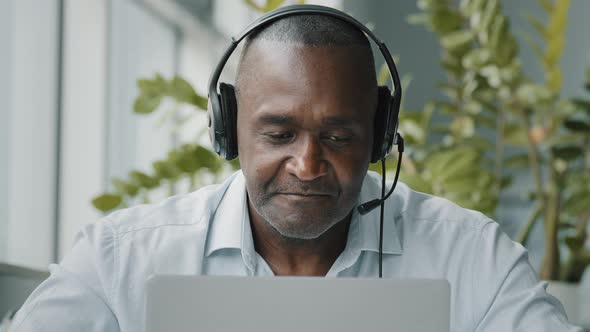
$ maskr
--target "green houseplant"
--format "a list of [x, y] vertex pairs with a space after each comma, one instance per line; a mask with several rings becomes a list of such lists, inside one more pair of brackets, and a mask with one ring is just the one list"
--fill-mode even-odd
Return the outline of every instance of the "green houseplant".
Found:
[[[463, 206], [494, 215], [503, 192], [511, 187], [514, 174], [530, 168], [534, 179], [534, 190], [522, 192], [530, 198], [533, 209], [517, 240], [525, 244], [534, 225], [543, 222], [545, 234], [545, 251], [540, 276], [545, 279], [578, 282], [590, 261], [590, 250], [584, 246], [590, 213], [590, 99], [565, 99], [560, 96], [561, 74], [558, 63], [562, 50], [569, 1], [538, 1], [549, 17], [547, 25], [535, 17], [528, 18], [540, 35], [543, 46], [533, 45], [546, 73], [545, 82], [534, 82], [522, 72], [517, 41], [511, 32], [508, 20], [502, 13], [499, 0], [464, 0], [458, 6], [449, 0], [419, 0], [418, 5], [421, 12], [408, 18], [411, 23], [424, 25], [439, 36], [441, 51], [441, 65], [448, 79], [439, 86], [445, 97], [426, 102], [422, 110], [402, 110], [400, 128], [408, 143], [408, 158], [404, 158], [401, 179], [414, 189], [448, 198]], [[154, 162], [151, 173], [132, 171], [127, 179], [113, 179], [114, 192], [101, 194], [93, 200], [94, 207], [104, 212], [146, 200], [150, 190], [168, 186], [170, 195], [175, 193], [175, 183], [188, 181], [192, 190], [200, 185], [199, 180], [205, 173], [217, 178], [225, 171], [239, 168], [237, 162], [227, 164], [208, 149], [198, 144], [185, 144], [170, 151], [166, 158]], [[158, 111], [162, 100], [166, 97], [204, 112], [208, 101], [179, 76], [169, 80], [157, 75], [154, 79], [138, 81], [140, 93], [134, 104], [134, 111], [140, 115]], [[244, 1], [259, 11], [271, 10], [281, 5], [283, 1], [267, 1], [265, 5]], [[388, 73], [381, 71], [380, 80], [384, 83]], [[590, 93], [590, 68], [586, 88]]]
[[[538, 1], [548, 16], [547, 25], [533, 17], [528, 18], [540, 35], [543, 46], [532, 45], [541, 62], [545, 73], [545, 82], [534, 82], [523, 73], [516, 40], [511, 32], [508, 20], [502, 13], [500, 1], [465, 0], [456, 7], [451, 0], [425, 0], [417, 2], [422, 12], [409, 18], [410, 22], [424, 25], [439, 36], [442, 53], [441, 63], [448, 79], [439, 85], [446, 98], [429, 102], [422, 112], [408, 112], [401, 129], [412, 138], [417, 150], [410, 154], [411, 167], [406, 167], [402, 179], [424, 191], [447, 197], [464, 206], [474, 208], [493, 215], [500, 196], [511, 184], [511, 177], [520, 170], [527, 169], [533, 173], [534, 191], [521, 193], [530, 198], [533, 209], [518, 239], [525, 245], [534, 223], [543, 222], [545, 250], [540, 275], [543, 279], [579, 282], [585, 269], [590, 263], [590, 250], [584, 247], [590, 214], [590, 102], [586, 99], [566, 99], [560, 96], [561, 74], [558, 64], [563, 48], [563, 36], [567, 22], [568, 0]], [[444, 118], [442, 125], [430, 127], [432, 112]], [[441, 143], [429, 143], [426, 136], [433, 131]], [[590, 67], [585, 88], [590, 92]], [[567, 260], [562, 262], [566, 252]]]

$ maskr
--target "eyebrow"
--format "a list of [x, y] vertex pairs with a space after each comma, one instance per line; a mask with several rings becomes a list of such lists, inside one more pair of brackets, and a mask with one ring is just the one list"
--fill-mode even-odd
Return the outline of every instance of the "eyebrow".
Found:
[[[259, 117], [257, 121], [261, 124], [266, 125], [296, 125], [297, 121], [294, 117], [286, 115], [266, 114]], [[323, 121], [323, 125], [337, 127], [337, 126], [348, 127], [354, 126], [355, 122], [351, 118], [339, 117], [329, 117]]]
[[260, 124], [267, 125], [290, 125], [295, 124], [295, 120], [292, 116], [282, 115], [267, 114], [260, 116], [257, 120]]

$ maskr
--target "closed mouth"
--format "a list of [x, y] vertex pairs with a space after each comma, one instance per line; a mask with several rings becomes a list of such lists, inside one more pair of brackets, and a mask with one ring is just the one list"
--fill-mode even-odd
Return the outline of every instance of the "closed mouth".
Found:
[[281, 192], [276, 194], [280, 195], [291, 196], [292, 196], [304, 198], [324, 198], [333, 196], [335, 196], [327, 193], [301, 193], [285, 192]]

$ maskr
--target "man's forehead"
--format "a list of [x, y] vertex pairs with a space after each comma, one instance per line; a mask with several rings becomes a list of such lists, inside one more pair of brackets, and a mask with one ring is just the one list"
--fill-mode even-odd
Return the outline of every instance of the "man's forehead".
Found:
[[[311, 111], [318, 116], [322, 114], [339, 114], [348, 119], [359, 120], [358, 113], [371, 114], [367, 109], [376, 105], [376, 86], [374, 68], [367, 68], [357, 60], [361, 51], [358, 46], [312, 46], [280, 41], [261, 40], [253, 44], [247, 59], [241, 63], [236, 85], [238, 89], [238, 103], [241, 111], [258, 113], [285, 114], [291, 112], [290, 116], [297, 115], [296, 111], [304, 110]], [[333, 123], [344, 120], [325, 117], [326, 121]]]
[[375, 73], [373, 68], [367, 61], [363, 61], [362, 56], [363, 51], [358, 46], [310, 46], [278, 41], [263, 41], [256, 43], [245, 58], [241, 61], [239, 65], [236, 85], [238, 89], [255, 88], [269, 79], [273, 81], [279, 80], [293, 84], [304, 83], [308, 79], [323, 80], [327, 83], [334, 84], [330, 80], [344, 81], [354, 83], [356, 87], [369, 86], [376, 86]]
[[262, 54], [267, 54], [274, 56], [276, 52], [288, 52], [291, 54], [303, 54], [309, 52], [313, 52], [320, 53], [322, 50], [326, 56], [333, 55], [340, 53], [346, 54], [353, 57], [366, 57], [367, 54], [373, 54], [366, 51], [368, 50], [360, 45], [311, 45], [296, 41], [267, 40], [263, 39], [259, 39], [252, 42], [248, 47], [243, 49], [241, 57], [242, 59], [246, 59], [253, 55], [253, 59], [257, 58]]

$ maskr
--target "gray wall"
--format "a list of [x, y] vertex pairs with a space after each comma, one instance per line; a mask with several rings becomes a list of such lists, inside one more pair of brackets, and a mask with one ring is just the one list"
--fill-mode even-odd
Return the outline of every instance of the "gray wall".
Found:
[[12, 5], [12, 1], [0, 1], [0, 40], [2, 43], [0, 46], [0, 261], [6, 254], [6, 241], [9, 211], [8, 213], [8, 164], [9, 146], [8, 142], [9, 134], [10, 112], [8, 111], [11, 107], [11, 80], [9, 76], [12, 53], [10, 53], [12, 41], [12, 15], [13, 10]]

